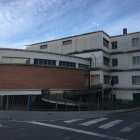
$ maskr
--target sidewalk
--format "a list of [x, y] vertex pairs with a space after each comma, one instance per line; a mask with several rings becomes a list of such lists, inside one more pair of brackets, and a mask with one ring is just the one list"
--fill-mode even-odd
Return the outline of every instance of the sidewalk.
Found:
[[83, 119], [88, 118], [95, 118], [107, 115], [122, 113], [131, 112], [140, 110], [140, 107], [136, 107], [138, 108], [127, 109], [115, 110], [109, 110], [93, 111], [74, 111], [60, 112], [56, 112], [40, 111], [21, 111], [5, 110], [1, 110], [0, 113], [0, 120], [8, 119], [12, 119], [26, 121], [32, 121], [49, 120], [47, 121], [62, 119], [74, 119], [79, 118]]

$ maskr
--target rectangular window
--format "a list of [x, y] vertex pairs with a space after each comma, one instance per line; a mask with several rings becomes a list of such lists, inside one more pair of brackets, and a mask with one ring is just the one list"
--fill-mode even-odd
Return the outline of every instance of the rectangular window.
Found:
[[69, 67], [74, 68], [76, 67], [76, 64], [71, 62], [59, 61], [59, 66], [65, 67]]
[[116, 81], [115, 82], [115, 84], [118, 84], [118, 76], [112, 76], [112, 80]]
[[83, 69], [88, 69], [89, 66], [84, 64], [78, 64], [78, 68]]
[[41, 44], [40, 49], [47, 49], [47, 45], [42, 45]]
[[104, 38], [103, 39], [103, 46], [107, 47], [108, 49], [109, 47], [109, 41]]
[[118, 59], [112, 59], [112, 66], [118, 66]]
[[110, 84], [110, 76], [108, 76], [104, 75], [104, 84]]
[[135, 56], [137, 57], [133, 57], [133, 65], [140, 65], [140, 56]]
[[67, 45], [72, 44], [72, 40], [66, 40], [68, 41], [63, 41], [63, 45]]
[[37, 65], [43, 65], [56, 66], [56, 60], [50, 60], [38, 59], [34, 59], [34, 64]]
[[105, 57], [104, 58], [104, 65], [109, 66], [110, 60], [109, 58]]
[[140, 84], [140, 76], [132, 76], [132, 84]]
[[117, 49], [117, 41], [113, 41], [115, 42], [111, 42], [112, 46], [112, 49]]
[[132, 39], [132, 47], [138, 47], [139, 45], [139, 38], [136, 38]]
[[30, 58], [16, 58], [6, 57], [1, 58], [3, 59], [3, 61], [2, 59], [3, 63], [16, 64], [30, 64]]

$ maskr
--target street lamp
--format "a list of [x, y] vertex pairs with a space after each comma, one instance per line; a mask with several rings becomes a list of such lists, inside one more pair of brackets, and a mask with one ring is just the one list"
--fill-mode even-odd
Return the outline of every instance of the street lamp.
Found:
[[95, 58], [95, 69], [96, 67], [96, 57], [92, 54]]

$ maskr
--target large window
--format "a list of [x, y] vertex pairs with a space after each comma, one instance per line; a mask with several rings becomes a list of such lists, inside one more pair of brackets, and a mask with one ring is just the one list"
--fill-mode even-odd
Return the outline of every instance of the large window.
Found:
[[137, 57], [133, 57], [133, 65], [140, 65], [140, 56], [135, 56]]
[[140, 76], [132, 76], [132, 84], [140, 84]]
[[42, 45], [41, 44], [40, 49], [47, 49], [47, 45]]
[[30, 59], [28, 58], [19, 58], [7, 57], [3, 57], [3, 63], [16, 64], [30, 64]]
[[83, 69], [88, 69], [88, 65], [82, 64], [78, 64], [78, 68]]
[[132, 47], [138, 47], [139, 45], [139, 38], [136, 38], [132, 39]]
[[63, 41], [63, 45], [67, 45], [72, 44], [72, 40], [66, 40], [68, 41]]
[[52, 66], [56, 66], [56, 60], [52, 60], [38, 59], [34, 59], [34, 64], [37, 65], [45, 65]]
[[104, 75], [104, 84], [110, 84], [110, 76], [108, 76]]
[[74, 68], [76, 67], [76, 63], [68, 62], [63, 61], [59, 61], [59, 66], [65, 67], [69, 67]]
[[113, 76], [111, 77], [113, 81], [114, 80], [116, 85], [117, 83], [118, 85], [118, 76]]
[[116, 59], [112, 59], [112, 66], [118, 66], [118, 59], [114, 58]]
[[108, 49], [109, 47], [109, 41], [104, 38], [103, 39], [103, 46], [107, 47]]
[[117, 41], [113, 41], [115, 42], [111, 42], [112, 46], [112, 49], [117, 49]]
[[109, 66], [110, 59], [106, 57], [104, 57], [104, 65]]

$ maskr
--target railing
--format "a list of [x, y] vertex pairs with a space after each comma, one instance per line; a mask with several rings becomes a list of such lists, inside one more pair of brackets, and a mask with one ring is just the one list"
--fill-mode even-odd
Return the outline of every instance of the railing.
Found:
[[63, 98], [73, 97], [77, 96], [81, 96], [89, 94], [92, 94], [96, 92], [102, 91], [103, 87], [103, 84], [96, 84], [98, 85], [93, 85], [89, 88], [87, 88], [80, 90], [68, 90], [64, 91], [63, 96]]

